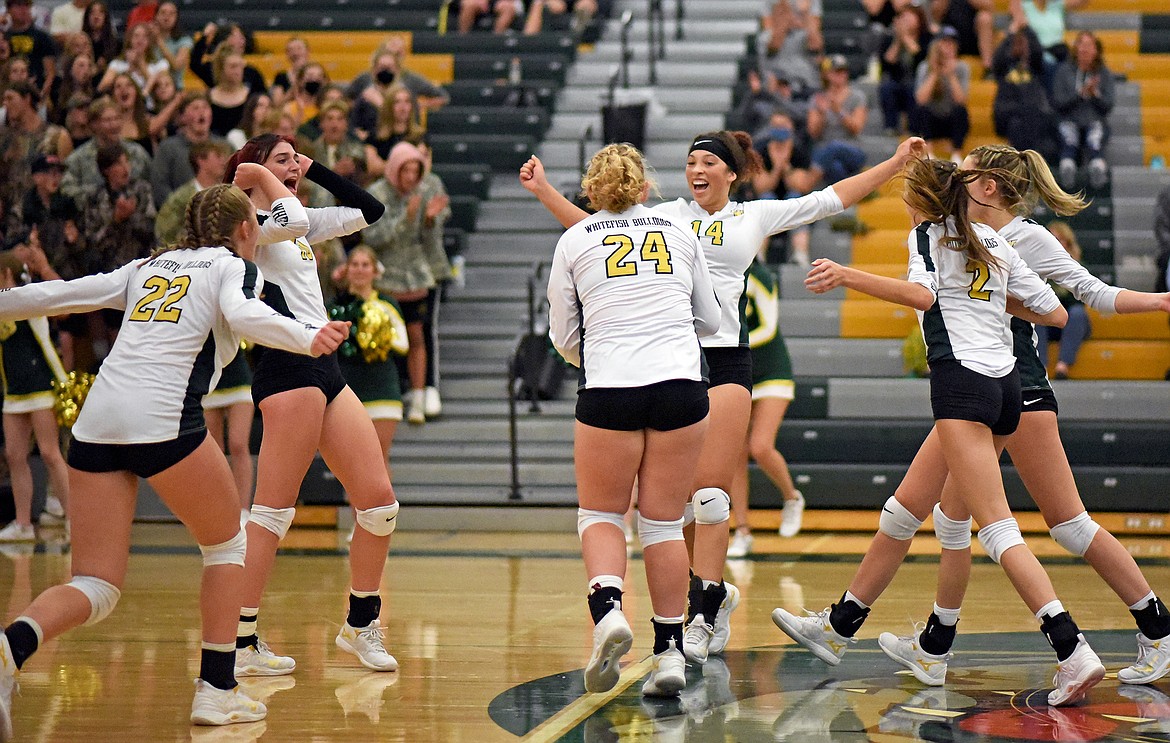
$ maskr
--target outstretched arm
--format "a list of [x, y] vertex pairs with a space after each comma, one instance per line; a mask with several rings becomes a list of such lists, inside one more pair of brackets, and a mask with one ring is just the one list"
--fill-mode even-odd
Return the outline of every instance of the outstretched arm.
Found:
[[809, 290], [818, 294], [824, 293], [841, 286], [859, 291], [879, 299], [925, 311], [935, 304], [935, 293], [921, 284], [900, 279], [880, 276], [839, 264], [828, 259], [821, 258], [814, 261], [804, 283]]
[[87, 276], [70, 281], [52, 280], [15, 288], [0, 290], [0, 320], [22, 320], [34, 317], [90, 312], [101, 308], [125, 310], [127, 284], [141, 262], [137, 261], [110, 272]]
[[520, 181], [524, 188], [532, 192], [545, 207], [562, 226], [566, 228], [573, 226], [590, 215], [566, 198], [549, 183], [546, 177], [542, 163], [536, 156], [532, 156], [528, 161], [521, 166], [519, 175]]
[[902, 142], [895, 153], [888, 159], [858, 174], [842, 180], [831, 186], [841, 201], [845, 209], [850, 207], [897, 175], [908, 160], [914, 157], [926, 157], [927, 150], [925, 141], [918, 137], [910, 137]]

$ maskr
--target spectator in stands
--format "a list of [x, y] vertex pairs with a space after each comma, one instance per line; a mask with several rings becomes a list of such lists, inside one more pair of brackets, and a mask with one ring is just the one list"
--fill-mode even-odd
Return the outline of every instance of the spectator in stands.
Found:
[[[1058, 340], [1060, 344], [1056, 363], [1053, 370], [1053, 378], [1061, 380], [1068, 378], [1071, 366], [1075, 364], [1082, 343], [1091, 336], [1091, 325], [1084, 303], [1078, 299], [1067, 289], [1050, 281], [1050, 284], [1068, 313], [1068, 323], [1062, 328], [1051, 327], [1036, 324], [1037, 347], [1040, 357], [1046, 367], [1048, 362], [1048, 344], [1050, 340]], [[1049, 224], [1048, 228], [1073, 259], [1080, 263], [1083, 259], [1081, 247], [1071, 227], [1065, 222], [1057, 220]]]
[[56, 73], [56, 45], [52, 37], [42, 29], [35, 26], [31, 6], [31, 0], [7, 0], [7, 10], [10, 21], [8, 29], [5, 33], [13, 56], [25, 57], [28, 61], [30, 76], [40, 91], [42, 96], [47, 96], [51, 82]]
[[379, 112], [377, 127], [366, 139], [368, 171], [373, 178], [382, 174], [386, 160], [392, 148], [401, 141], [418, 141], [425, 133], [425, 129], [420, 122], [419, 112], [416, 100], [411, 92], [404, 86], [395, 83], [386, 90], [382, 107]]
[[125, 144], [120, 142], [100, 147], [95, 154], [95, 162], [101, 178], [101, 185], [87, 191], [82, 209], [82, 227], [89, 250], [89, 273], [108, 272], [138, 258], [148, 256], [154, 244], [153, 225], [156, 213], [149, 183], [144, 178], [132, 176], [130, 161]]
[[865, 163], [866, 156], [859, 144], [859, 136], [865, 125], [868, 109], [865, 93], [850, 84], [848, 62], [843, 55], [832, 55], [824, 60], [824, 89], [814, 95], [809, 111], [807, 127], [813, 146], [811, 158], [814, 180], [829, 185], [860, 172]]
[[184, 88], [184, 74], [189, 67], [191, 50], [194, 44], [192, 37], [181, 30], [179, 12], [177, 4], [171, 0], [159, 3], [152, 29], [155, 33], [155, 42], [159, 51], [169, 64], [171, 76], [178, 91]]
[[217, 135], [224, 136], [238, 126], [243, 116], [243, 109], [251, 92], [244, 81], [246, 64], [243, 56], [232, 46], [225, 43], [219, 47], [215, 55], [213, 66], [215, 83], [208, 92], [212, 113], [211, 131]]
[[136, 0], [135, 6], [129, 11], [126, 23], [126, 30], [129, 31], [138, 25], [152, 22], [157, 14], [159, 4], [158, 0]]
[[140, 24], [127, 31], [123, 49], [120, 55], [110, 61], [102, 78], [97, 87], [99, 93], [108, 93], [112, 90], [115, 77], [123, 73], [127, 73], [148, 98], [158, 76], [169, 75], [169, 64], [159, 51], [152, 36], [151, 27], [145, 24]]
[[178, 126], [175, 121], [182, 98], [178, 89], [170, 76], [162, 76], [156, 81], [151, 99], [147, 101], [147, 111], [149, 118], [151, 135], [155, 142], [159, 142], [166, 137], [176, 133]]
[[75, 93], [65, 102], [64, 117], [62, 125], [70, 139], [73, 151], [78, 149], [92, 138], [92, 133], [89, 126], [88, 111], [93, 99], [81, 93]]
[[64, 124], [66, 102], [77, 93], [92, 98], [96, 93], [96, 68], [92, 55], [84, 54], [72, 58], [66, 57], [63, 62], [63, 74], [56, 77], [50, 89], [50, 95], [48, 108], [50, 121], [57, 124]]
[[122, 134], [124, 139], [139, 143], [148, 154], [153, 154], [154, 140], [150, 133], [150, 124], [145, 102], [140, 90], [128, 73], [121, 73], [115, 77], [111, 92], [111, 97], [117, 105], [123, 121]]
[[321, 64], [314, 62], [309, 62], [300, 69], [293, 81], [293, 86], [287, 99], [282, 107], [284, 111], [293, 116], [299, 126], [317, 115], [322, 91], [331, 83], [325, 69]]
[[915, 80], [918, 67], [925, 60], [931, 35], [926, 15], [920, 5], [907, 5], [894, 16], [890, 32], [883, 34], [878, 52], [881, 72], [879, 87], [879, 98], [883, 116], [884, 128], [887, 134], [900, 134], [907, 130], [903, 117], [909, 120], [915, 107]]
[[370, 70], [359, 74], [351, 83], [346, 95], [355, 103], [351, 113], [351, 125], [358, 137], [363, 139], [377, 128], [378, 113], [384, 102], [386, 93], [393, 84], [401, 84], [412, 92], [422, 110], [434, 110], [449, 102], [449, 95], [442, 87], [405, 67], [406, 44], [402, 35], [393, 35], [381, 44], [373, 56]]
[[81, 33], [83, 18], [91, 0], [66, 0], [55, 7], [50, 17], [49, 33], [58, 44], [63, 44], [67, 36]]
[[36, 231], [41, 247], [48, 257], [49, 262], [62, 278], [69, 279], [83, 275], [85, 245], [80, 230], [80, 213], [74, 201], [59, 192], [64, 169], [63, 161], [53, 155], [39, 155], [33, 162], [31, 168], [33, 186], [20, 202], [13, 205], [8, 224], [10, 233]]
[[321, 136], [320, 113], [325, 106], [334, 103], [344, 103], [348, 112], [350, 105], [346, 96], [345, 87], [335, 83], [328, 83], [318, 95], [317, 114], [297, 126], [296, 131], [296, 138], [300, 144], [306, 146]]
[[18, 83], [34, 85], [34, 82], [31, 77], [28, 60], [23, 57], [12, 57], [4, 63], [2, 70], [0, 68], [0, 90], [6, 89]]
[[758, 130], [752, 136], [753, 146], [761, 156], [763, 167], [752, 176], [752, 188], [755, 198], [764, 199], [783, 199], [789, 190], [786, 181], [793, 167], [793, 158], [796, 133], [796, 128], [791, 118], [780, 110], [772, 114], [766, 127]]
[[380, 294], [394, 297], [403, 310], [410, 346], [407, 363], [410, 392], [404, 396], [409, 408], [408, 421], [417, 424], [425, 423], [426, 352], [424, 328], [428, 292], [437, 285], [428, 260], [423, 233], [447, 207], [447, 200], [433, 195], [427, 202], [419, 188], [425, 167], [425, 156], [410, 142], [399, 142], [388, 155], [382, 174], [367, 190], [387, 207], [381, 220], [361, 231], [362, 241], [374, 249], [384, 267], [384, 274], [375, 285]]
[[1034, 32], [1046, 56], [1046, 64], [1052, 67], [1065, 61], [1070, 54], [1064, 39], [1066, 28], [1066, 12], [1078, 10], [1087, 5], [1090, 0], [1009, 0], [1009, 9], [1012, 27], [1017, 28], [1027, 26]]
[[442, 303], [444, 286], [455, 277], [444, 244], [444, 227], [451, 215], [450, 199], [442, 179], [433, 172], [433, 150], [425, 137], [416, 145], [424, 158], [424, 172], [419, 188], [423, 204], [428, 205], [427, 213], [424, 217], [421, 236], [427, 261], [436, 284], [428, 291], [426, 309], [423, 324], [423, 335], [426, 347], [426, 378], [423, 401], [423, 415], [429, 419], [441, 415], [441, 399], [439, 391], [439, 336], [438, 332], [439, 312]]
[[821, 20], [822, 0], [777, 0], [773, 3], [770, 13], [762, 19], [766, 37], [765, 58], [760, 61], [761, 69], [771, 69], [778, 78], [787, 80], [794, 87], [796, 97], [806, 97], [820, 86], [821, 80], [818, 62], [824, 49]]
[[1062, 184], [1067, 190], [1075, 180], [1078, 165], [1082, 158], [1088, 161], [1089, 184], [1095, 188], [1101, 188], [1108, 180], [1108, 167], [1104, 155], [1109, 136], [1108, 117], [1115, 103], [1113, 74], [1105, 64], [1101, 41], [1091, 32], [1083, 31], [1077, 36], [1073, 49], [1073, 57], [1060, 66], [1055, 77], [1053, 91], [1053, 104], [1059, 118], [1058, 130], [1061, 140], [1059, 173]]
[[949, 27], [955, 30], [959, 54], [979, 56], [986, 76], [990, 78], [995, 44], [994, 27], [994, 0], [930, 0], [933, 19], [938, 27]]
[[227, 134], [226, 138], [235, 150], [241, 149], [247, 141], [261, 132], [261, 124], [272, 109], [273, 103], [271, 97], [265, 93], [252, 93], [245, 104], [239, 125]]
[[481, 17], [493, 15], [492, 28], [494, 33], [501, 34], [509, 30], [516, 21], [519, 9], [515, 0], [457, 0], [458, 10], [458, 33], [465, 34], [471, 32], [476, 26]]
[[729, 118], [728, 126], [742, 131], [755, 132], [766, 126], [774, 113], [780, 112], [802, 122], [807, 118], [808, 103], [797, 102], [793, 97], [792, 87], [787, 80], [778, 78], [770, 69], [760, 71], [749, 69], [746, 76], [747, 90], [736, 109]]
[[318, 162], [340, 175], [363, 186], [366, 180], [366, 147], [361, 141], [351, 134], [349, 127], [349, 105], [342, 100], [324, 104], [319, 116], [321, 135], [311, 142], [307, 150], [313, 161]]
[[65, 159], [66, 170], [61, 189], [64, 194], [78, 201], [79, 206], [84, 206], [85, 193], [100, 189], [105, 182], [98, 167], [96, 157], [99, 149], [121, 145], [126, 153], [130, 167], [130, 178], [135, 181], [149, 177], [150, 157], [140, 145], [122, 140], [123, 119], [117, 104], [107, 96], [96, 100], [88, 107], [88, 120], [93, 137]]
[[232, 153], [232, 148], [226, 141], [217, 139], [206, 139], [189, 144], [186, 154], [188, 159], [187, 167], [194, 173], [193, 178], [171, 191], [159, 208], [154, 228], [155, 234], [159, 244], [164, 245], [177, 241], [183, 229], [186, 207], [192, 196], [199, 191], [221, 182], [226, 168], [227, 162]]
[[155, 204], [164, 204], [172, 191], [189, 182], [196, 175], [192, 167], [189, 153], [194, 144], [214, 140], [222, 141], [221, 137], [214, 137], [211, 133], [211, 108], [205, 94], [194, 90], [183, 93], [178, 111], [179, 131], [159, 144], [150, 168], [150, 177]]
[[121, 49], [121, 40], [115, 32], [107, 4], [101, 0], [93, 0], [85, 12], [83, 23], [83, 32], [89, 39], [93, 47], [94, 58], [98, 69], [103, 72], [109, 61], [115, 58]]
[[944, 27], [929, 47], [927, 57], [917, 68], [915, 98], [916, 106], [910, 130], [926, 139], [937, 152], [939, 140], [950, 146], [948, 154], [952, 159], [961, 160], [962, 148], [970, 128], [967, 105], [971, 72], [966, 62], [958, 58], [959, 36], [952, 27]]
[[[242, 57], [248, 50], [248, 39], [241, 27], [233, 23], [221, 28], [214, 23], [208, 23], [196, 38], [191, 51], [190, 70], [210, 88], [216, 85], [214, 62], [219, 48], [225, 44]], [[267, 85], [261, 72], [250, 64], [245, 64], [242, 83], [252, 92], [267, 92]]]
[[534, 35], [539, 33], [543, 30], [546, 16], [563, 16], [572, 11], [573, 17], [570, 27], [575, 30], [579, 31], [587, 27], [598, 11], [598, 4], [596, 0], [529, 0], [527, 13], [524, 24], [523, 31], [524, 35]]
[[269, 91], [279, 105], [283, 105], [285, 99], [292, 91], [296, 80], [301, 71], [310, 62], [310, 54], [308, 42], [300, 37], [290, 37], [285, 45], [285, 55], [288, 62], [288, 69], [277, 72]]
[[67, 156], [72, 152], [72, 143], [63, 128], [49, 124], [38, 112], [40, 97], [39, 89], [28, 82], [18, 82], [11, 85], [2, 93], [6, 116], [5, 124], [0, 130], [0, 190], [3, 203], [10, 205], [17, 203], [32, 186], [30, 165], [38, 155], [54, 155], [60, 158]]
[[993, 105], [993, 122], [996, 135], [1005, 138], [1011, 146], [1021, 151], [1028, 149], [1037, 150], [1049, 161], [1056, 156], [1055, 140], [1049, 134], [1055, 129], [1055, 121], [1043, 80], [1044, 71], [1043, 50], [1034, 32], [1025, 26], [1008, 34], [996, 49], [993, 66], [997, 87]]

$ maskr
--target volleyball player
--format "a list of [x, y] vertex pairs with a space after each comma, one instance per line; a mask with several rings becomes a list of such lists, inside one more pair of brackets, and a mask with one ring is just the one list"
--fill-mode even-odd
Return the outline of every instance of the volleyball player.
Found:
[[[699, 135], [693, 140], [686, 162], [686, 173], [693, 200], [678, 199], [655, 206], [655, 210], [689, 226], [699, 238], [722, 309], [720, 330], [702, 341], [709, 372], [710, 425], [699, 460], [693, 495], [685, 517], [695, 525], [688, 617], [684, 651], [693, 661], [704, 662], [710, 653], [721, 653], [730, 638], [730, 614], [738, 604], [739, 594], [735, 586], [722, 582], [729, 537], [730, 492], [746, 443], [751, 412], [751, 361], [741, 304], [745, 275], [764, 238], [835, 214], [854, 204], [894, 176], [912, 153], [926, 148], [921, 138], [907, 138], [891, 158], [859, 174], [801, 198], [786, 200], [731, 201], [732, 185], [750, 177], [761, 165], [760, 156], [752, 149], [750, 136], [743, 132], [718, 131]], [[567, 228], [589, 216], [549, 184], [539, 159], [533, 157], [520, 168], [520, 181]]]
[[[259, 638], [257, 628], [260, 600], [275, 560], [278, 544], [291, 526], [301, 483], [317, 451], [344, 488], [356, 512], [357, 528], [349, 550], [351, 574], [348, 615], [335, 640], [338, 648], [355, 655], [365, 667], [379, 671], [396, 671], [398, 661], [386, 651], [380, 618], [380, 582], [399, 508], [385, 467], [369, 466], [381, 459], [381, 447], [372, 421], [354, 392], [346, 386], [335, 355], [311, 360], [277, 349], [262, 349], [254, 373], [252, 393], [264, 421], [255, 498], [248, 526], [249, 543], [237, 645], [236, 672], [241, 675], [285, 675], [295, 670], [294, 658], [276, 655]], [[314, 324], [325, 323], [326, 316], [312, 244], [355, 232], [380, 219], [385, 208], [377, 200], [345, 178], [297, 153], [290, 137], [265, 134], [253, 138], [230, 159], [225, 177], [230, 179], [239, 165], [258, 162], [294, 193], [303, 177], [331, 192], [339, 206], [306, 210], [307, 220], [295, 225], [284, 217], [282, 204], [273, 204], [263, 193], [251, 192], [251, 199], [263, 218], [255, 261], [268, 279], [263, 300], [281, 314]]]
[[608, 691], [620, 675], [619, 658], [632, 647], [632, 633], [621, 608], [627, 557], [623, 523], [636, 477], [639, 503], [637, 520], [654, 614], [654, 662], [642, 691], [645, 696], [676, 696], [684, 687], [683, 624], [687, 598], [687, 554], [683, 534], [683, 513], [707, 424], [709, 406], [697, 333], [708, 336], [719, 328], [720, 311], [699, 242], [688, 228], [642, 205], [650, 190], [641, 153], [628, 144], [611, 144], [592, 157], [581, 190], [597, 213], [570, 227], [557, 243], [548, 284], [550, 336], [560, 355], [582, 370], [576, 410], [574, 455], [579, 504], [578, 527], [590, 590], [588, 605], [595, 624], [593, 652], [584, 673], [587, 692]]
[[250, 442], [255, 406], [251, 398], [251, 386], [252, 372], [242, 348], [223, 369], [218, 385], [202, 400], [209, 434], [218, 445], [230, 455], [230, 465], [238, 494], [242, 524], [246, 524], [250, 511], [254, 481], [254, 471]]
[[[1048, 700], [1053, 706], [1074, 703], [1104, 677], [1104, 668], [1057, 597], [1045, 572], [1025, 544], [1007, 505], [998, 463], [999, 452], [1019, 424], [1023, 401], [1007, 310], [1034, 322], [1062, 325], [1068, 318], [1053, 292], [990, 227], [970, 221], [968, 187], [980, 174], [961, 170], [950, 161], [922, 160], [908, 165], [904, 198], [917, 226], [910, 234], [910, 281], [878, 277], [822, 260], [815, 262], [805, 284], [816, 293], [844, 286], [918, 309], [931, 367], [931, 400], [936, 426], [914, 462], [928, 461], [937, 446], [946, 464], [940, 478], [936, 466], [923, 467], [927, 478], [936, 480], [943, 496], [935, 517], [940, 520], [940, 539], [950, 552], [960, 552], [963, 529], [969, 543], [970, 523], [962, 521], [969, 512], [980, 526], [979, 539], [993, 560], [1002, 566], [1057, 653], [1058, 669]], [[777, 608], [772, 616], [778, 627], [824, 660], [835, 665], [869, 610], [847, 595], [838, 606], [801, 619]], [[916, 528], [914, 515], [892, 497], [882, 511], [882, 531], [907, 540]], [[953, 630], [957, 608], [936, 623]], [[957, 606], [963, 595], [942, 598], [942, 606]], [[835, 632], [837, 625], [846, 629], [848, 636]]]
[[[233, 672], [235, 648], [233, 634], [242, 583], [246, 537], [240, 526], [232, 478], [222, 451], [207, 437], [200, 403], [222, 366], [239, 349], [239, 333], [292, 353], [319, 354], [334, 351], [349, 330], [344, 323], [305, 324], [281, 317], [254, 297], [262, 282], [251, 259], [259, 230], [253, 206], [240, 188], [220, 184], [195, 194], [187, 208], [183, 240], [149, 258], [110, 272], [66, 282], [50, 281], [0, 292], [0, 318], [12, 320], [48, 313], [86, 312], [107, 308], [127, 311], [118, 337], [102, 366], [73, 429], [74, 442], [69, 451], [72, 529], [72, 580], [44, 591], [0, 636], [0, 741], [12, 736], [11, 697], [18, 670], [43, 642], [79, 625], [99, 622], [114, 610], [127, 569], [138, 477], [145, 477], [164, 502], [192, 532], [204, 557], [201, 601], [203, 646], [191, 717], [195, 724], [219, 725], [264, 719], [266, 708], [239, 691]], [[257, 167], [240, 171], [239, 181], [270, 198], [280, 198], [281, 184]]]

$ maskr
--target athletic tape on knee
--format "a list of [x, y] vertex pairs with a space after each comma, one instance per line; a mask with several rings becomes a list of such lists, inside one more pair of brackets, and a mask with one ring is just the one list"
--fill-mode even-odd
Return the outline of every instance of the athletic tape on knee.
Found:
[[720, 524], [729, 521], [730, 515], [730, 499], [728, 494], [720, 488], [701, 488], [692, 496], [692, 503], [695, 522], [699, 524]]
[[1051, 536], [1057, 543], [1072, 554], [1083, 557], [1086, 553], [1100, 527], [1087, 512], [1082, 512], [1077, 516], [1050, 529]]
[[592, 526], [599, 524], [610, 524], [616, 527], [620, 530], [624, 530], [624, 520], [622, 514], [579, 508], [578, 511], [578, 533], [579, 537], [583, 536], [585, 530]]
[[936, 504], [933, 511], [935, 533], [943, 549], [954, 550], [963, 550], [971, 547], [971, 530], [972, 522], [971, 518], [960, 521], [949, 518], [943, 512], [940, 505]]
[[693, 505], [689, 500], [684, 507], [683, 521], [684, 527], [689, 525], [695, 522], [695, 517]]
[[1011, 547], [1024, 544], [1023, 538], [1017, 522], [1014, 518], [1008, 518], [988, 525], [979, 530], [978, 535], [979, 540], [990, 557], [998, 564], [1003, 554]]
[[357, 524], [374, 536], [385, 537], [393, 533], [396, 527], [396, 520], [400, 507], [397, 501], [391, 504], [363, 510], [355, 509]]
[[637, 522], [640, 545], [644, 548], [667, 541], [680, 541], [684, 539], [683, 532], [683, 519], [668, 521], [658, 521], [645, 518], [639, 513]]
[[203, 557], [203, 563], [206, 568], [215, 565], [237, 565], [242, 567], [245, 562], [247, 543], [245, 529], [240, 529], [235, 536], [224, 542], [214, 545], [198, 545]]
[[85, 595], [91, 605], [91, 613], [84, 625], [93, 625], [105, 619], [114, 609], [120, 598], [120, 589], [102, 579], [90, 576], [74, 576], [68, 584]]
[[284, 538], [292, 524], [295, 513], [295, 508], [285, 508], [281, 509], [273, 508], [259, 504], [253, 504], [251, 510], [250, 521], [274, 534], [280, 539]]
[[879, 531], [893, 539], [900, 541], [906, 541], [912, 539], [917, 531], [922, 526], [923, 521], [918, 519], [901, 504], [895, 497], [891, 495], [884, 504], [879, 520]]

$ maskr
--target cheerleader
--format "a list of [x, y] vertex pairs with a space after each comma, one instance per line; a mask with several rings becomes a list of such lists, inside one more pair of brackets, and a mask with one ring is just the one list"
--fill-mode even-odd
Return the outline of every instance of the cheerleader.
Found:
[[685, 686], [685, 659], [682, 651], [688, 561], [683, 532], [683, 514], [707, 423], [708, 401], [698, 337], [718, 330], [720, 313], [699, 243], [688, 228], [642, 205], [650, 190], [641, 153], [628, 144], [607, 145], [592, 158], [581, 186], [596, 214], [569, 228], [557, 243], [548, 282], [550, 337], [559, 354], [582, 370], [576, 409], [574, 455], [579, 504], [578, 527], [589, 586], [588, 606], [595, 625], [593, 650], [583, 676], [587, 692], [609, 691], [620, 676], [619, 658], [632, 647], [633, 634], [621, 608], [627, 559], [623, 520], [637, 478], [639, 506], [637, 519], [653, 610], [654, 662], [641, 692], [647, 696], [677, 696]]
[[[990, 556], [1003, 567], [1057, 654], [1058, 668], [1048, 700], [1053, 706], [1075, 703], [1103, 678], [1105, 670], [1054, 591], [1046, 573], [1026, 545], [1008, 507], [998, 464], [999, 453], [1020, 422], [1023, 400], [1007, 309], [1029, 321], [1062, 326], [1068, 317], [1055, 295], [995, 230], [970, 220], [968, 190], [981, 174], [963, 171], [950, 161], [924, 160], [909, 164], [903, 197], [917, 226], [909, 237], [909, 281], [878, 277], [822, 259], [815, 262], [805, 284], [817, 294], [843, 286], [918, 309], [928, 352], [935, 427], [915, 461], [926, 478], [935, 478], [943, 499], [935, 513], [944, 554], [969, 550], [970, 528], [969, 513], [980, 526], [979, 539]], [[848, 592], [839, 605], [801, 619], [779, 608], [771, 615], [776, 625], [823, 660], [836, 665], [869, 609]], [[921, 522], [893, 496], [884, 505], [880, 530], [891, 539], [908, 541]], [[953, 634], [958, 609], [940, 611], [929, 633]], [[936, 467], [924, 466], [940, 450], [946, 466], [940, 477]], [[936, 660], [945, 665], [945, 657], [923, 658], [923, 673], [930, 675]], [[961, 593], [941, 598], [943, 607], [957, 606]], [[967, 575], [961, 572], [963, 590]]]
[[[702, 341], [709, 373], [710, 425], [698, 463], [692, 499], [686, 513], [687, 523], [694, 522], [692, 568], [685, 650], [688, 657], [702, 664], [710, 653], [721, 653], [730, 638], [730, 615], [740, 601], [737, 588], [722, 581], [729, 539], [730, 491], [742, 460], [751, 414], [751, 360], [745, 321], [740, 311], [745, 275], [764, 238], [833, 215], [852, 205], [894, 176], [912, 152], [926, 148], [921, 138], [909, 138], [901, 144], [893, 157], [868, 170], [801, 198], [786, 200], [731, 201], [730, 194], [737, 182], [746, 182], [762, 165], [747, 133], [722, 131], [698, 135], [691, 144], [685, 169], [693, 200], [680, 199], [658, 205], [655, 210], [689, 226], [700, 240], [722, 310], [720, 330]], [[539, 159], [533, 157], [520, 168], [520, 182], [567, 228], [589, 216], [549, 184]]]
[[[259, 603], [275, 560], [278, 544], [291, 526], [302, 481], [318, 450], [349, 496], [356, 513], [357, 528], [350, 549], [351, 576], [347, 616], [334, 643], [374, 671], [395, 671], [399, 664], [385, 649], [381, 619], [380, 582], [399, 508], [385, 467], [370, 467], [382, 454], [377, 432], [360, 400], [347, 385], [335, 356], [310, 360], [278, 349], [262, 349], [254, 373], [252, 392], [264, 422], [255, 496], [247, 529], [249, 540], [244, 595], [237, 638], [237, 673], [241, 675], [286, 675], [295, 669], [295, 659], [274, 654], [258, 636]], [[240, 164], [260, 163], [294, 194], [304, 177], [330, 192], [340, 206], [308, 209], [283, 201], [274, 202], [261, 192], [250, 193], [254, 204], [263, 217], [255, 260], [268, 279], [263, 300], [281, 314], [314, 324], [325, 323], [326, 315], [312, 244], [360, 231], [382, 217], [385, 207], [355, 184], [296, 152], [292, 138], [266, 133], [250, 140], [229, 162], [225, 178], [230, 179]]]
[[230, 464], [239, 497], [241, 513], [241, 523], [245, 524], [250, 515], [254, 475], [250, 441], [255, 408], [251, 398], [252, 371], [242, 348], [223, 369], [218, 384], [202, 401], [209, 434], [221, 449], [225, 449], [225, 430], [226, 434], [226, 450], [230, 457]]
[[[319, 327], [281, 317], [255, 298], [263, 283], [251, 259], [259, 229], [250, 200], [238, 187], [220, 184], [195, 194], [187, 209], [183, 242], [111, 272], [66, 282], [50, 281], [0, 292], [0, 320], [24, 319], [42, 313], [86, 312], [104, 308], [126, 311], [121, 330], [93, 385], [75, 425], [68, 459], [72, 498], [72, 580], [45, 591], [0, 634], [0, 741], [12, 738], [11, 697], [19, 670], [42, 643], [82, 624], [96, 624], [115, 610], [127, 570], [139, 476], [146, 479], [173, 513], [188, 527], [202, 551], [204, 565], [201, 590], [202, 652], [191, 715], [194, 724], [219, 725], [264, 719], [266, 708], [239, 691], [233, 672], [235, 648], [233, 638], [242, 582], [246, 537], [240, 526], [232, 477], [221, 450], [207, 437], [200, 401], [240, 343], [238, 333], [292, 353], [319, 354], [333, 352], [349, 331], [345, 323], [327, 323]], [[241, 169], [238, 182], [270, 196], [278, 196], [283, 187], [262, 168]]]

